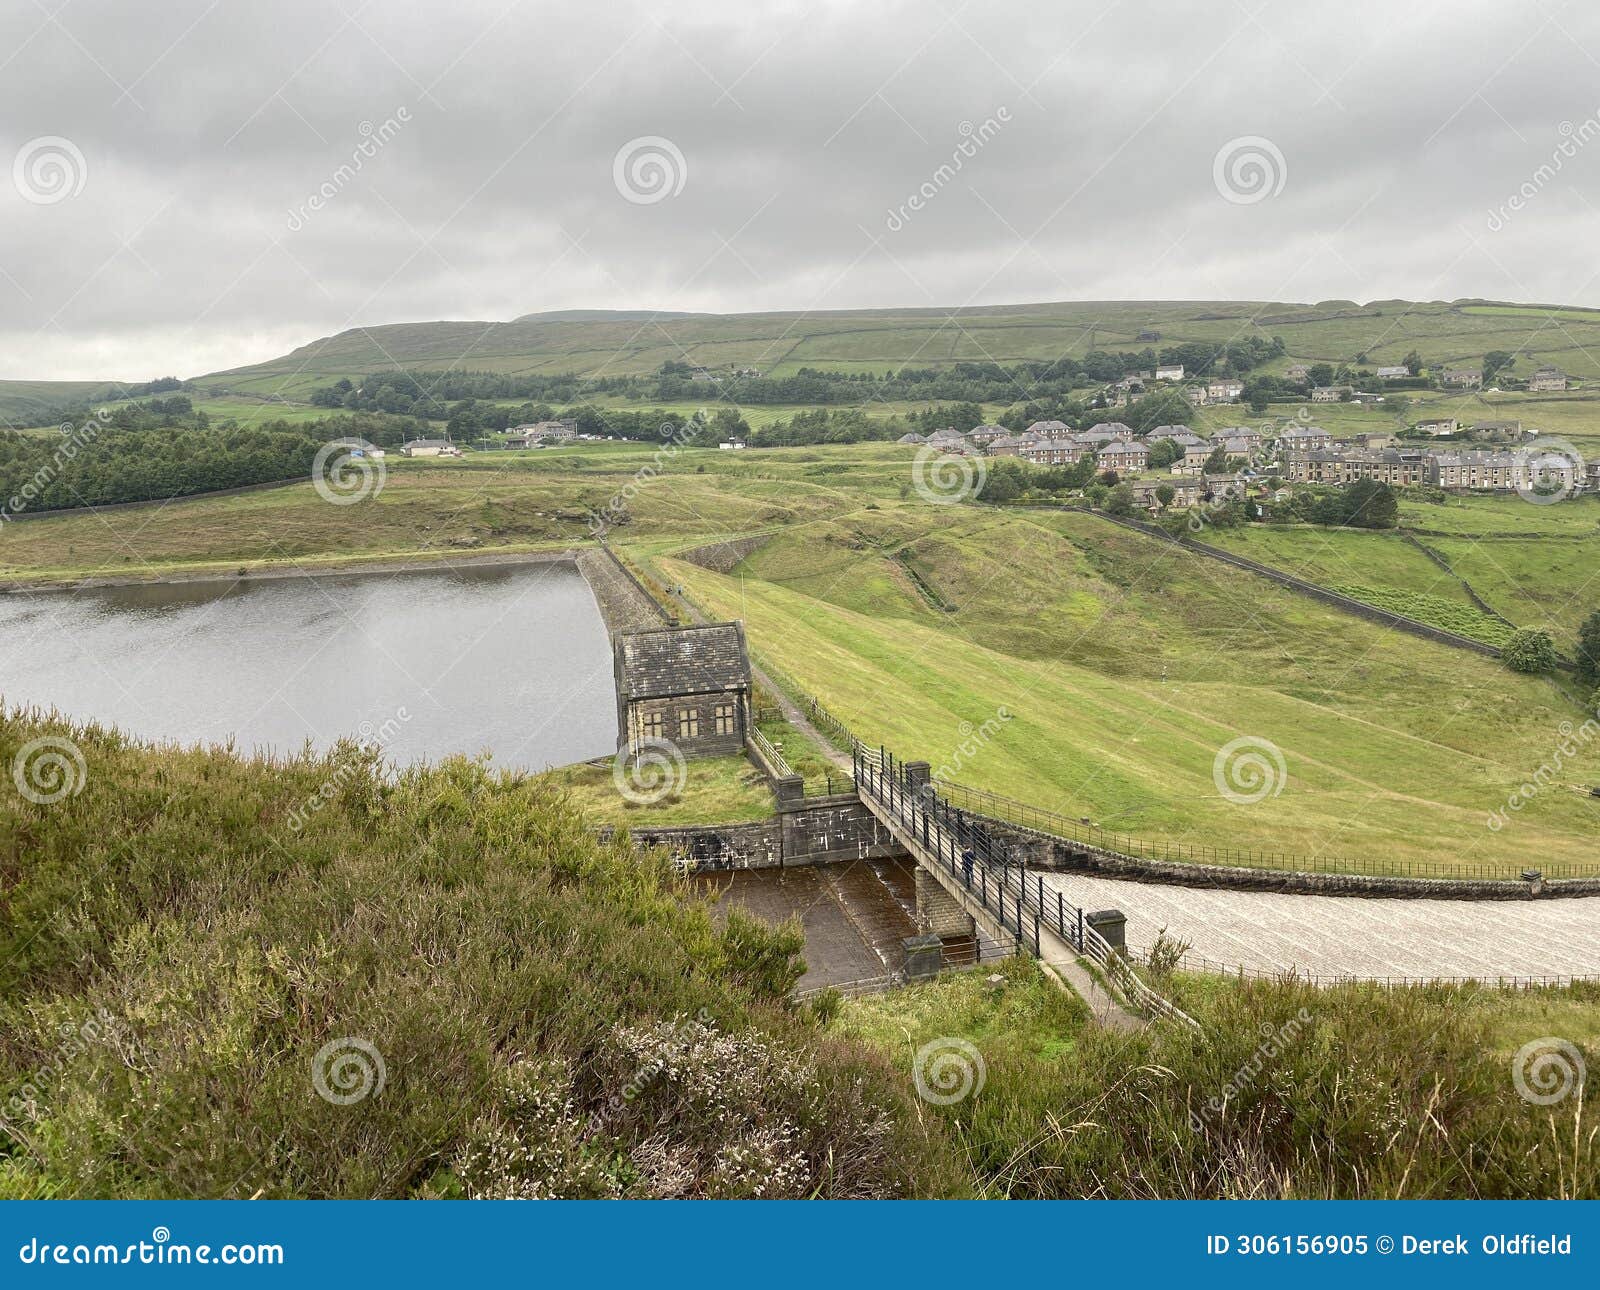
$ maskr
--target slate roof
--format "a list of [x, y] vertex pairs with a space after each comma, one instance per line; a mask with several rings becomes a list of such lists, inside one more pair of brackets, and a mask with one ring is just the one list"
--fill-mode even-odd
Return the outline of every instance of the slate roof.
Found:
[[699, 626], [654, 629], [620, 634], [615, 639], [616, 669], [619, 696], [627, 700], [749, 689], [750, 675], [742, 623], [729, 622]]

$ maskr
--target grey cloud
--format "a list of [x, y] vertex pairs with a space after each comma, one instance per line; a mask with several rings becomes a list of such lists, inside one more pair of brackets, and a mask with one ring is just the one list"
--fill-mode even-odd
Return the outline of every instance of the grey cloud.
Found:
[[[801, 309], [1121, 297], [1344, 298], [1493, 296], [1600, 303], [1577, 252], [1593, 229], [1600, 141], [1581, 146], [1498, 231], [1489, 218], [1599, 110], [1600, 17], [1583, 5], [1264, 5], [940, 3], [561, 6], [501, 3], [157, 5], [71, 0], [54, 21], [33, 5], [0, 14], [0, 162], [42, 135], [71, 139], [88, 165], [82, 193], [49, 205], [30, 203], [0, 171], [0, 377], [143, 377], [252, 362], [344, 326], [429, 318], [500, 318], [550, 308]], [[628, 140], [647, 135], [671, 139], [688, 165], [682, 193], [651, 205], [626, 202], [613, 186], [612, 157]], [[1287, 167], [1280, 193], [1255, 203], [1224, 200], [1212, 180], [1217, 150], [1244, 135], [1270, 139]], [[974, 150], [969, 136], [1004, 109], [1009, 118]], [[402, 111], [408, 118], [377, 148], [362, 122], [379, 132]], [[896, 229], [891, 215], [932, 187]]]

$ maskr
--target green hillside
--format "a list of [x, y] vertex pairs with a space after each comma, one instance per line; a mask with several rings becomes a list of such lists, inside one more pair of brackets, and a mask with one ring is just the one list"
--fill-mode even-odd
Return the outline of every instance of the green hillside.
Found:
[[527, 315], [510, 322], [445, 321], [358, 328], [312, 342], [277, 360], [203, 376], [201, 386], [246, 394], [294, 396], [329, 380], [392, 368], [439, 369], [448, 367], [510, 373], [574, 373], [588, 377], [637, 375], [656, 371], [666, 361], [759, 367], [766, 374], [785, 376], [804, 368], [885, 372], [905, 365], [934, 366], [962, 361], [1008, 363], [1108, 350], [1281, 335], [1291, 361], [1350, 361], [1365, 353], [1372, 364], [1397, 363], [1414, 347], [1427, 362], [1470, 361], [1495, 348], [1519, 354], [1519, 370], [1550, 361], [1579, 376], [1600, 376], [1600, 310], [1463, 302], [1324, 302], [1317, 304], [1254, 302], [1071, 302], [946, 309], [901, 309], [727, 315], [585, 311]]

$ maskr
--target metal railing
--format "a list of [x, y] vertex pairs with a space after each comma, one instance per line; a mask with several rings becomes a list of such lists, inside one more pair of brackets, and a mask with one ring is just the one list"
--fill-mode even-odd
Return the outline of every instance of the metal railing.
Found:
[[1059, 889], [1046, 889], [1042, 874], [1031, 874], [1014, 862], [983, 821], [944, 800], [933, 782], [912, 782], [901, 764], [885, 749], [870, 750], [859, 744], [852, 750], [857, 787], [906, 830], [925, 863], [933, 863], [950, 875], [993, 919], [1002, 935], [1014, 934], [1021, 946], [1040, 958], [1043, 933], [1047, 931], [1078, 954], [1095, 963], [1134, 1007], [1199, 1028], [1191, 1017], [1148, 987], [1123, 954], [1112, 948], [1087, 921], [1083, 910], [1067, 901]]
[[750, 739], [768, 763], [774, 774], [781, 778], [796, 774], [783, 755], [757, 726], [751, 723], [748, 733]]

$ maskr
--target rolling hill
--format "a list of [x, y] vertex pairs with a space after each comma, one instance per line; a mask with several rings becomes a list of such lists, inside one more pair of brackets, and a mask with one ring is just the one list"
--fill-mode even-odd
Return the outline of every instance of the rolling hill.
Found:
[[1350, 361], [1364, 353], [1372, 364], [1397, 363], [1414, 347], [1427, 362], [1471, 361], [1496, 348], [1519, 354], [1519, 371], [1550, 361], [1579, 376], [1600, 376], [1600, 310], [1478, 301], [1414, 302], [1391, 300], [1360, 305], [1342, 300], [1308, 304], [1259, 302], [1071, 302], [956, 309], [898, 309], [733, 315], [588, 311], [529, 314], [510, 322], [444, 321], [357, 328], [312, 342], [279, 359], [203, 376], [198, 383], [211, 390], [295, 398], [316, 385], [397, 366], [416, 370], [450, 368], [517, 373], [573, 373], [588, 377], [638, 375], [656, 371], [665, 361], [754, 366], [776, 376], [806, 368], [884, 372], [906, 365], [1041, 360], [1098, 349], [1139, 349], [1192, 341], [1229, 341], [1250, 335], [1283, 336], [1290, 361]]

